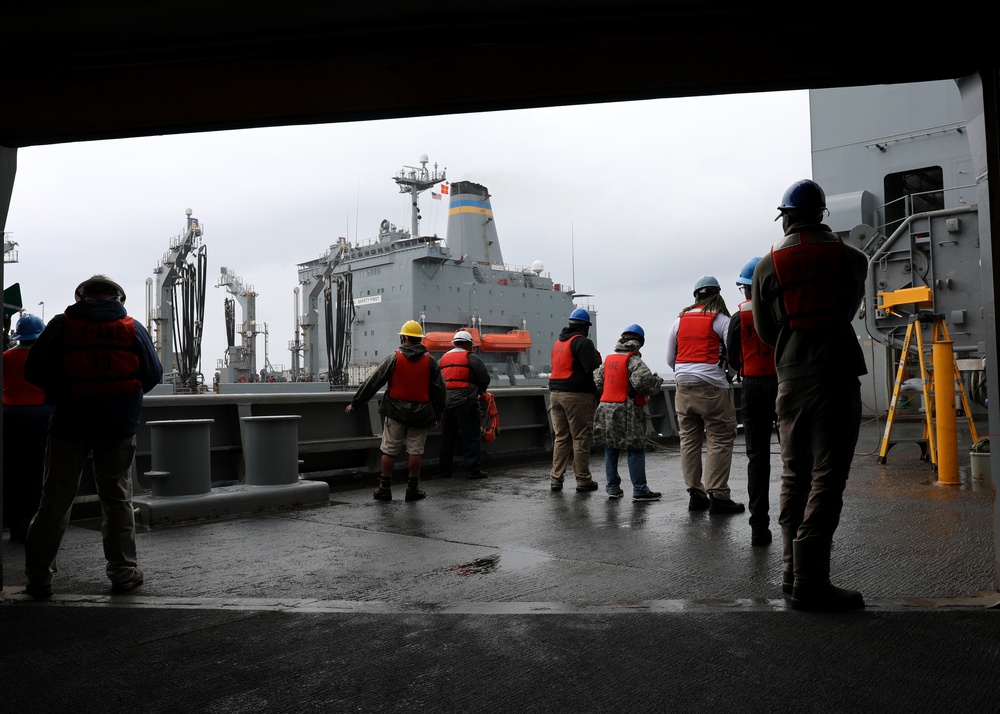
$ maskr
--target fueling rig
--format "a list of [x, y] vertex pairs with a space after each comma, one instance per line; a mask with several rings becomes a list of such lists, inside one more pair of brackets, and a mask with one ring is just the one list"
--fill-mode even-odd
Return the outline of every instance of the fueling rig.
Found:
[[[158, 266], [154, 269], [155, 287], [152, 298], [147, 294], [147, 327], [164, 370], [164, 383], [173, 384], [176, 393], [194, 393], [202, 390], [204, 381], [201, 371], [201, 350], [204, 322], [205, 288], [207, 264], [207, 249], [202, 240], [203, 230], [199, 220], [192, 216], [192, 209], [185, 210], [186, 222], [182, 233], [170, 239], [169, 250], [164, 253]], [[146, 278], [147, 293], [153, 288], [154, 278]]]

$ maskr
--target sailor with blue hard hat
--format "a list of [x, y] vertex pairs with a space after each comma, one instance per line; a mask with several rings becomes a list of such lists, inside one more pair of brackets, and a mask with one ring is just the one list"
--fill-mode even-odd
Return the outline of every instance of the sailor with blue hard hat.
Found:
[[550, 415], [554, 431], [552, 468], [550, 474], [550, 487], [552, 491], [562, 491], [564, 475], [571, 461], [576, 483], [576, 492], [585, 493], [595, 490], [599, 487], [592, 477], [590, 469], [590, 456], [596, 392], [594, 373], [601, 365], [602, 359], [588, 333], [592, 324], [591, 314], [586, 308], [576, 307], [569, 316], [568, 326], [563, 329], [553, 347], [551, 355], [551, 370], [548, 384], [550, 392]]
[[772, 347], [761, 340], [755, 328], [751, 297], [754, 272], [762, 257], [755, 256], [745, 263], [736, 281], [745, 297], [730, 321], [727, 340], [727, 356], [730, 366], [738, 371], [742, 379], [742, 387], [740, 391], [745, 444], [748, 461], [747, 474], [752, 546], [768, 546], [772, 541], [769, 512], [770, 448], [773, 427], [777, 420], [776, 405], [778, 387]]
[[24, 314], [18, 321], [14, 330], [14, 337], [16, 341], [20, 343], [30, 342], [37, 340], [44, 328], [44, 323], [39, 317], [31, 314]]
[[[757, 264], [761, 261], [761, 257], [757, 256], [748, 260], [744, 265], [737, 279], [737, 286], [741, 288], [748, 288], [752, 284], [753, 274]], [[749, 298], [749, 295], [745, 290], [745, 292]]]
[[8, 445], [3, 454], [4, 470], [8, 477], [4, 484], [5, 498], [5, 526], [9, 526], [11, 542], [24, 543], [30, 522], [39, 506], [43, 480], [43, 472], [48, 426], [52, 411], [51, 406], [45, 404], [46, 396], [44, 390], [25, 379], [24, 368], [29, 352], [44, 329], [44, 323], [38, 316], [25, 313], [18, 320], [13, 331], [14, 346], [3, 352], [3, 443]]
[[812, 212], [821, 213], [826, 210], [826, 199], [824, 190], [814, 181], [807, 179], [803, 179], [795, 182], [787, 188], [783, 195], [781, 203], [778, 207], [779, 213], [775, 221], [791, 212]]
[[576, 308], [571, 313], [569, 318], [570, 322], [577, 322], [584, 323], [589, 326], [592, 323], [589, 311], [585, 308]]
[[[782, 532], [782, 591], [790, 596], [792, 609], [838, 611], [864, 608], [861, 592], [832, 585], [830, 576], [833, 539], [843, 510], [844, 494], [859, 434], [862, 407], [859, 376], [868, 371], [852, 318], [864, 300], [868, 265], [867, 255], [846, 243], [823, 222], [827, 199], [821, 187], [807, 178], [790, 184], [779, 205], [783, 235], [754, 268], [751, 290], [753, 324], [762, 342], [774, 346], [773, 358], [777, 379], [777, 410], [783, 465], [779, 521]], [[816, 425], [837, 425], [833, 428], [822, 428]]]

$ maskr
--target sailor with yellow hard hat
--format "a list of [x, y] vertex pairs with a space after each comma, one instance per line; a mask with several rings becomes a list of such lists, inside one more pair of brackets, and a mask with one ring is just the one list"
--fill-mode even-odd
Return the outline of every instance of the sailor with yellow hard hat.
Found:
[[374, 499], [382, 501], [392, 501], [391, 480], [395, 458], [405, 446], [408, 456], [408, 477], [405, 501], [416, 501], [424, 498], [426, 493], [418, 487], [422, 457], [428, 429], [439, 423], [446, 399], [445, 386], [437, 360], [430, 355], [422, 342], [424, 335], [420, 322], [409, 320], [402, 325], [399, 333], [400, 347], [385, 359], [359, 388], [344, 412], [349, 414], [372, 399], [382, 386], [389, 385], [378, 412], [385, 418], [380, 448], [382, 452], [379, 488], [374, 493]]

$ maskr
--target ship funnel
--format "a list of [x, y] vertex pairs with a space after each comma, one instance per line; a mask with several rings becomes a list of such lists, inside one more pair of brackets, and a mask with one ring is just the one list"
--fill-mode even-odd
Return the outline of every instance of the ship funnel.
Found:
[[450, 198], [447, 240], [452, 256], [463, 256], [472, 261], [487, 262], [491, 264], [503, 264], [503, 259], [487, 187], [468, 181], [450, 183]]

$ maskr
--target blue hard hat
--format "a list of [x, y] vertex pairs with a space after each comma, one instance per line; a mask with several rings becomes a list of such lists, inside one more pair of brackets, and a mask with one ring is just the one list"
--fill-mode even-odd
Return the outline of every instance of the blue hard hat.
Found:
[[590, 314], [588, 310], [584, 308], [575, 308], [569, 316], [569, 320], [583, 322], [588, 325], [592, 325]]
[[822, 188], [812, 180], [804, 179], [794, 183], [786, 189], [778, 209], [782, 213], [789, 210], [802, 210], [821, 211], [826, 208], [825, 194]]
[[706, 275], [698, 279], [695, 284], [693, 293], [696, 298], [701, 291], [709, 291], [714, 288], [716, 292], [721, 292], [721, 286], [718, 281], [714, 276]]
[[737, 286], [752, 285], [752, 280], [755, 267], [760, 262], [761, 258], [760, 256], [752, 258], [745, 263], [737, 280]]
[[23, 314], [16, 324], [14, 332], [14, 339], [18, 341], [32, 341], [38, 339], [44, 328], [44, 324], [39, 317], [29, 314]]
[[633, 336], [637, 338], [641, 344], [644, 344], [645, 337], [643, 328], [637, 324], [631, 324], [624, 329], [622, 333], [622, 338], [629, 336]]

